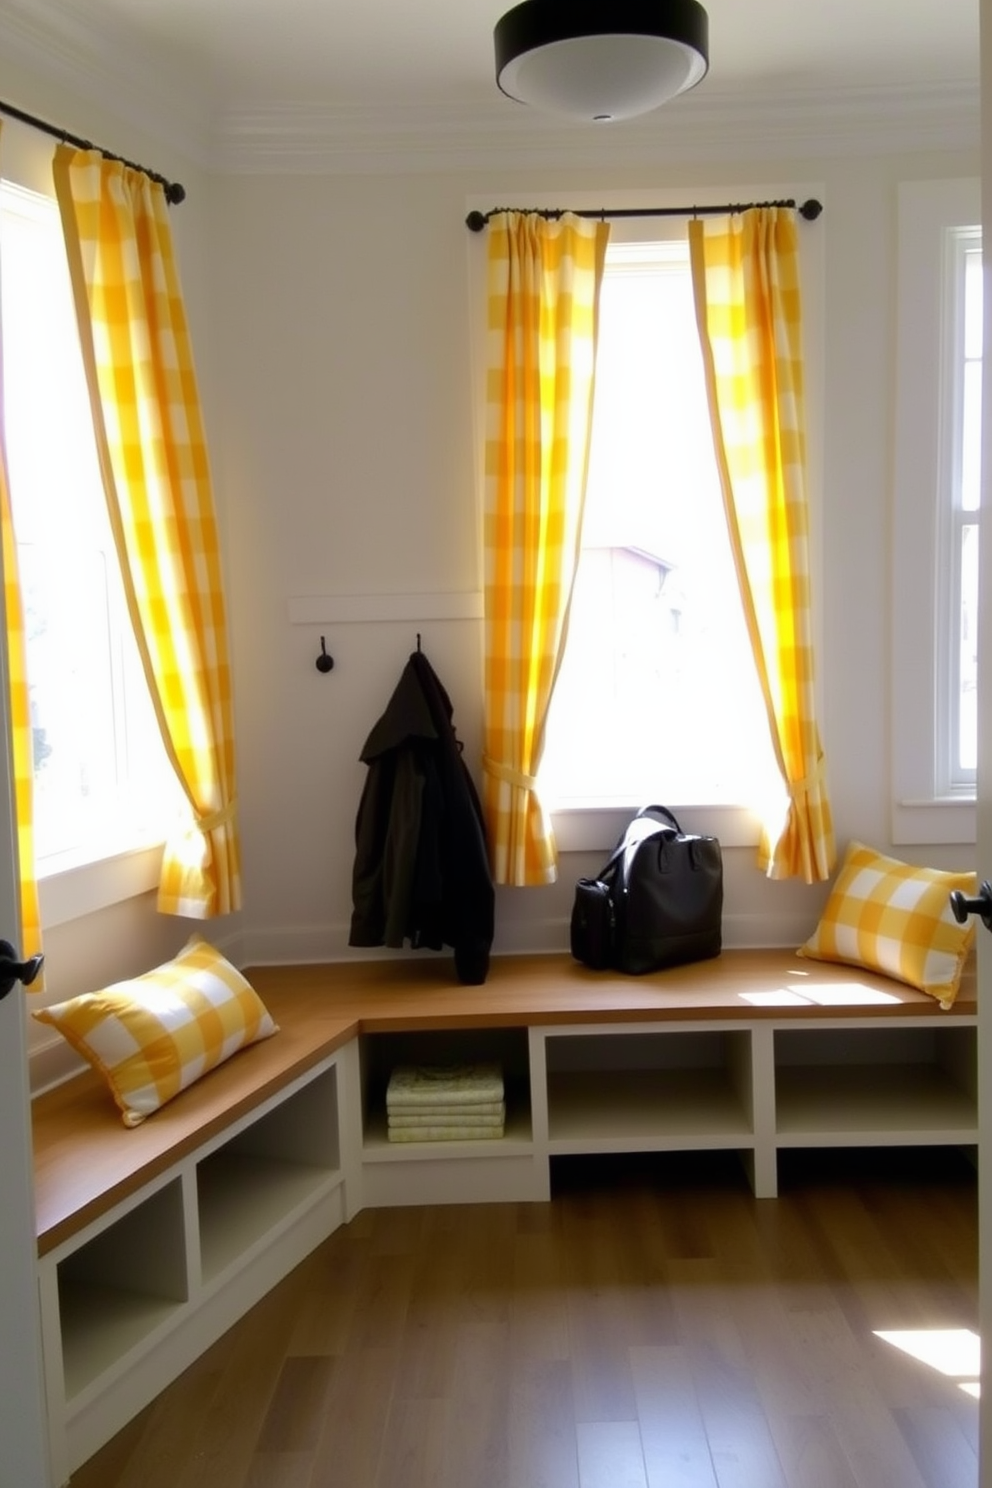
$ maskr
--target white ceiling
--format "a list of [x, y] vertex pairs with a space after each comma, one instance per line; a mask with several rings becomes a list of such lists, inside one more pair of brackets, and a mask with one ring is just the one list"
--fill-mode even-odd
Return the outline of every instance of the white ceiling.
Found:
[[[396, 104], [485, 101], [493, 91], [492, 30], [507, 3], [492, 0], [212, 0], [63, 0], [62, 10], [79, 24], [148, 47], [168, 69], [186, 69], [199, 91], [221, 106], [283, 101]], [[850, 84], [954, 82], [978, 76], [978, 0], [708, 0], [712, 61], [706, 87], [722, 90], [761, 87], [826, 87]]]
[[[454, 124], [471, 116], [519, 131], [522, 108], [499, 95], [494, 82], [492, 31], [508, 0], [185, 0], [0, 0], [0, 54], [8, 47], [44, 58], [49, 68], [75, 71], [102, 92], [112, 77], [133, 101], [166, 116], [170, 100], [175, 124], [219, 137], [260, 118], [321, 117], [376, 110]], [[700, 115], [732, 103], [739, 117], [742, 104], [765, 113], [782, 103], [875, 96], [901, 110], [910, 94], [930, 102], [931, 111], [958, 96], [978, 100], [978, 0], [705, 0], [710, 26], [710, 73], [693, 92], [667, 108]]]

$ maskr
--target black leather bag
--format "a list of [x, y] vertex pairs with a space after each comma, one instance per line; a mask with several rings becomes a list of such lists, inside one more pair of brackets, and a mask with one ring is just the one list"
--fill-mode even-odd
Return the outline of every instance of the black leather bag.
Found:
[[615, 850], [595, 879], [580, 879], [576, 886], [570, 930], [572, 956], [593, 969], [611, 968], [635, 975], [719, 955], [722, 945], [723, 876], [721, 847], [716, 837], [684, 834], [674, 814], [663, 806], [645, 806], [629, 824]]

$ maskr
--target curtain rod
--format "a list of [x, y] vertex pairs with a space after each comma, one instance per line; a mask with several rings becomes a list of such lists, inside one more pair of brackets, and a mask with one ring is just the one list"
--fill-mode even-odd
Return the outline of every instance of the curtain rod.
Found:
[[[798, 206], [794, 199], [783, 200], [706, 206], [582, 210], [574, 210], [573, 215], [585, 218], [602, 219], [644, 217], [688, 217], [719, 214], [736, 214], [757, 207], [781, 207], [796, 208], [804, 220], [815, 221], [823, 211], [822, 203], [812, 198]], [[471, 211], [465, 219], [467, 227], [474, 232], [481, 232], [492, 217], [503, 211], [515, 210], [508, 208], [495, 208], [488, 212]], [[548, 219], [557, 219], [572, 209], [520, 209]]]
[[122, 156], [62, 129], [7, 103], [0, 101], [0, 113], [14, 118], [77, 148], [84, 150], [96, 150], [106, 158], [117, 161], [142, 173], [149, 178], [163, 186], [167, 202], [171, 205], [177, 205], [185, 199], [186, 190], [179, 182], [171, 182], [158, 173], [129, 160]]

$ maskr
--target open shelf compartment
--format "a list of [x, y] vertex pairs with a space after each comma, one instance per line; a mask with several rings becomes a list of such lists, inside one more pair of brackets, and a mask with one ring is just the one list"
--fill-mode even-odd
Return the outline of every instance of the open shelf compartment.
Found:
[[[360, 1053], [363, 1123], [363, 1154], [366, 1160], [464, 1156], [468, 1149], [481, 1156], [505, 1154], [508, 1145], [529, 1144], [532, 1138], [529, 1055], [526, 1028], [504, 1028], [432, 1030], [428, 1033], [413, 1032], [368, 1034], [360, 1039]], [[392, 1069], [403, 1065], [446, 1066], [496, 1061], [503, 1072], [506, 1112], [503, 1137], [495, 1139], [417, 1142], [389, 1142], [386, 1108], [386, 1091]]]
[[189, 1298], [189, 1287], [181, 1181], [176, 1178], [107, 1225], [104, 1229], [57, 1264], [57, 1279], [65, 1398], [68, 1407], [91, 1386], [123, 1368], [131, 1355], [179, 1314]]
[[776, 1132], [779, 1146], [973, 1143], [978, 1139], [976, 1030], [972, 1027], [943, 1028], [929, 1024], [918, 1028], [778, 1029], [775, 1034]]
[[549, 1035], [546, 1040], [549, 1145], [552, 1152], [677, 1150], [693, 1147], [745, 1147], [753, 1145], [754, 1124], [750, 1035], [748, 1031], [666, 1031], [665, 1033]]
[[307, 1083], [199, 1161], [196, 1176], [202, 1282], [210, 1283], [329, 1190], [341, 1177], [336, 1067], [332, 1066], [310, 1078]]

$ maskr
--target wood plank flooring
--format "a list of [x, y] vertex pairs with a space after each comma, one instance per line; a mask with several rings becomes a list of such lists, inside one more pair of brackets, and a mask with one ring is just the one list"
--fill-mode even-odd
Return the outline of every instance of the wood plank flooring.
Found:
[[891, 1488], [976, 1488], [978, 1405], [959, 1380], [876, 1336], [876, 1331], [977, 1330], [977, 1206], [975, 1174], [960, 1154], [925, 1149], [788, 1155], [778, 1200], [754, 1200], [732, 1155], [560, 1161], [551, 1203], [367, 1210], [333, 1236], [71, 1479], [74, 1488]]

